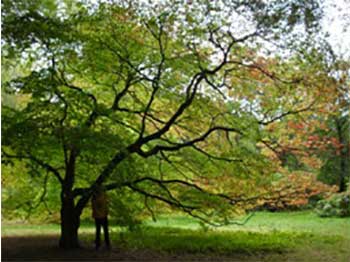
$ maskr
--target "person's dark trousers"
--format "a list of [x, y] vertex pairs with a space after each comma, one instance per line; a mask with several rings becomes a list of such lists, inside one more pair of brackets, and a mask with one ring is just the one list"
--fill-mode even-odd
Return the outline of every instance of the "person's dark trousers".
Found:
[[100, 246], [100, 241], [101, 229], [101, 225], [103, 228], [104, 234], [106, 247], [109, 249], [110, 249], [110, 244], [108, 228], [108, 221], [107, 217], [105, 218], [95, 218], [96, 233], [95, 244], [96, 249], [98, 249]]

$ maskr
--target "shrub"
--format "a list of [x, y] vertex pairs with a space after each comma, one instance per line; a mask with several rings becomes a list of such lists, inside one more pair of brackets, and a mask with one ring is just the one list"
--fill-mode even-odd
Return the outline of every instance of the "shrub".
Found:
[[350, 217], [350, 192], [346, 192], [348, 193], [343, 193], [335, 194], [332, 196], [330, 198], [318, 201], [315, 211], [321, 217]]

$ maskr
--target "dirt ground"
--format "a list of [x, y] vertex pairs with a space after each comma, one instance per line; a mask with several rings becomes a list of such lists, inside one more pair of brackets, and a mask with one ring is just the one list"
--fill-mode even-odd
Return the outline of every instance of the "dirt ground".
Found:
[[121, 250], [116, 247], [112, 247], [110, 251], [102, 249], [98, 251], [94, 250], [92, 243], [82, 243], [82, 248], [78, 250], [63, 250], [57, 247], [58, 239], [56, 236], [43, 236], [17, 237], [2, 237], [1, 244], [1, 253], [2, 261], [66, 261], [123, 261], [158, 261], [162, 262], [179, 261], [189, 261], [193, 262], [198, 261], [261, 261], [265, 259], [256, 255], [238, 254], [233, 254], [229, 256], [216, 256], [200, 255], [178, 254], [174, 255], [157, 253], [149, 251], [130, 251]]

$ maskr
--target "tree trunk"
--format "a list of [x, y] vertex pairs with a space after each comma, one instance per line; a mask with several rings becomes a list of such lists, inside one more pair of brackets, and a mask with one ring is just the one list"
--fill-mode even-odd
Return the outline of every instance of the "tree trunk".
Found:
[[336, 120], [336, 125], [337, 133], [340, 145], [342, 146], [340, 153], [340, 163], [339, 188], [339, 192], [345, 192], [346, 190], [346, 179], [348, 175], [348, 168], [349, 154], [347, 145], [344, 132], [345, 133], [346, 127], [345, 129], [346, 122], [341, 122], [341, 120], [337, 119]]
[[74, 198], [64, 193], [61, 197], [62, 204], [61, 211], [61, 234], [59, 242], [59, 247], [66, 249], [70, 249], [79, 248], [78, 234], [78, 230], [80, 225], [80, 213], [76, 212], [74, 204]]
[[347, 155], [342, 153], [341, 155], [340, 164], [340, 175], [339, 188], [339, 192], [345, 192], [347, 190], [346, 185], [347, 172], [346, 167]]
[[66, 164], [66, 174], [64, 180], [62, 184], [61, 199], [61, 234], [59, 244], [60, 247], [66, 249], [73, 249], [79, 247], [78, 235], [78, 231], [80, 224], [80, 214], [75, 207], [73, 189], [75, 174], [75, 169], [76, 159], [80, 151], [75, 147], [73, 147], [70, 155], [69, 159]]

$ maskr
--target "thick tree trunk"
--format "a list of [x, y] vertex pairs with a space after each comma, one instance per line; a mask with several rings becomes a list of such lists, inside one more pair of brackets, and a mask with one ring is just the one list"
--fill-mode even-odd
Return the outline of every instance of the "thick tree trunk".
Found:
[[78, 235], [78, 231], [80, 224], [80, 216], [81, 212], [77, 212], [77, 210], [75, 207], [73, 190], [75, 174], [75, 169], [76, 159], [80, 151], [77, 148], [73, 147], [71, 151], [70, 157], [66, 163], [66, 174], [64, 180], [62, 184], [61, 199], [61, 234], [59, 244], [60, 247], [66, 249], [73, 249], [79, 247]]
[[59, 242], [59, 247], [66, 249], [70, 249], [79, 248], [78, 231], [80, 224], [80, 213], [76, 212], [74, 205], [74, 198], [63, 194], [61, 197], [62, 202], [61, 213], [61, 234]]
[[[59, 244], [60, 247], [66, 249], [73, 249], [79, 247], [78, 232], [80, 224], [80, 216], [88, 201], [90, 197], [90, 194], [84, 195], [83, 194], [75, 206], [74, 199], [73, 188], [74, 184], [75, 170], [75, 161], [79, 152], [76, 148], [74, 151], [73, 149], [67, 164], [66, 169], [66, 173], [65, 178], [62, 184], [61, 199], [61, 234]], [[131, 150], [130, 148], [128, 155], [124, 152], [118, 153], [106, 167], [98, 178], [95, 182], [95, 185], [101, 185], [104, 181], [110, 174], [117, 165], [130, 154]]]

